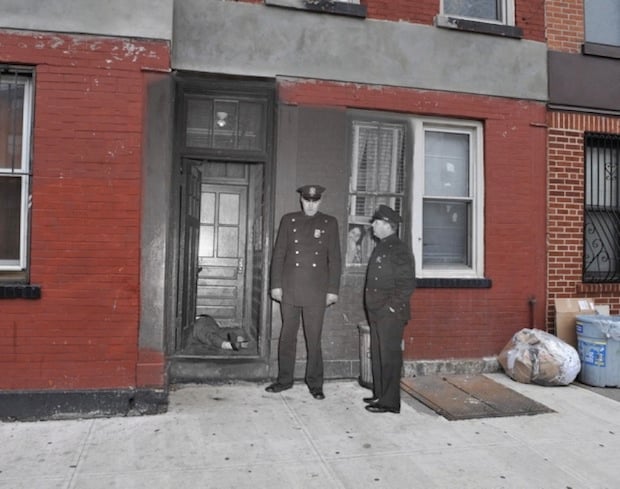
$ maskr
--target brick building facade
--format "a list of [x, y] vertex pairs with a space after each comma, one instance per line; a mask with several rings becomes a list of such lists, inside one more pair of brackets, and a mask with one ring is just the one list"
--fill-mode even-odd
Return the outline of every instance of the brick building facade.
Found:
[[[503, 0], [498, 10], [462, 11], [440, 0], [343, 2], [179, 0], [139, 0], [130, 8], [117, 0], [117, 11], [92, 4], [97, 16], [67, 8], [58, 17], [57, 6], [22, 0], [0, 18], [0, 66], [33, 90], [30, 173], [18, 174], [15, 164], [3, 166], [2, 177], [27, 181], [32, 202], [20, 201], [30, 225], [19, 235], [27, 247], [18, 264], [1, 270], [0, 361], [7, 375], [0, 385], [5, 417], [26, 406], [33, 417], [63, 412], [151, 412], [163, 409], [170, 384], [244, 378], [263, 382], [275, 375], [280, 322], [279, 306], [269, 298], [268, 268], [279, 217], [299, 206], [295, 187], [312, 182], [327, 187], [322, 210], [339, 218], [343, 251], [354, 227], [367, 239], [354, 243], [366, 260], [373, 244], [368, 231], [369, 219], [378, 203], [392, 205], [404, 216], [401, 237], [411, 245], [417, 260], [418, 287], [412, 299], [413, 318], [405, 329], [405, 373], [496, 368], [495, 357], [515, 331], [527, 327], [550, 327], [552, 297], [585, 293], [579, 280], [579, 222], [562, 223], [565, 215], [579, 214], [579, 194], [565, 188], [580, 185], [579, 154], [584, 131], [616, 132], [613, 115], [583, 113], [593, 102], [580, 100], [557, 78], [580, 56], [578, 39], [571, 46], [560, 25], [568, 15], [566, 2], [546, 2], [547, 17], [557, 19], [545, 26], [545, 1]], [[358, 377], [360, 358], [358, 325], [365, 320], [362, 301], [365, 263], [345, 256], [339, 302], [326, 313], [323, 344], [326, 378]], [[220, 341], [227, 333], [244, 335], [249, 347], [237, 353], [220, 349]], [[200, 330], [199, 313], [216, 318], [216, 332]], [[607, 285], [599, 292], [617, 307], [617, 293]], [[302, 379], [305, 353], [300, 335], [298, 377]]]
[[[599, 304], [609, 305], [611, 314], [620, 314], [620, 265], [618, 258], [617, 244], [620, 240], [618, 221], [620, 206], [618, 199], [618, 150], [620, 95], [609, 81], [617, 76], [620, 69], [619, 42], [615, 20], [620, 13], [618, 5], [607, 2], [560, 1], [548, 0], [546, 4], [547, 34], [549, 51], [550, 95], [548, 121], [548, 282], [547, 323], [549, 330], [554, 331], [554, 299], [559, 298], [587, 297]], [[607, 157], [607, 186], [596, 176], [597, 156]], [[601, 211], [611, 216], [610, 225], [597, 226], [595, 214]], [[593, 236], [608, 233], [608, 238], [598, 239]], [[606, 141], [607, 149], [602, 149], [599, 141]]]

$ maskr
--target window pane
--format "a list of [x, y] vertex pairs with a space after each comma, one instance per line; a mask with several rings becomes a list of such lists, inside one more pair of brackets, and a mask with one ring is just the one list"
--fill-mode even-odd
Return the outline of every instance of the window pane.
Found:
[[446, 201], [425, 201], [423, 205], [423, 268], [452, 268], [456, 265], [471, 266], [471, 259], [469, 246], [470, 212], [471, 207], [469, 203]]
[[596, 43], [618, 46], [620, 46], [620, 2], [617, 0], [585, 0], [585, 33], [586, 41]]
[[22, 199], [21, 188], [22, 183], [19, 177], [6, 177], [0, 177], [0, 260], [6, 260], [10, 262], [19, 262], [20, 256], [20, 231]]
[[186, 145], [190, 147], [207, 148], [211, 146], [212, 119], [213, 105], [212, 100], [202, 99], [188, 99], [187, 107], [186, 126]]
[[501, 4], [501, 0], [444, 0], [444, 14], [457, 16], [499, 21], [502, 20]]
[[6, 75], [0, 75], [0, 168], [17, 169], [21, 169], [22, 165], [22, 140], [23, 120], [24, 98], [24, 81], [16, 76]]
[[403, 125], [385, 124], [372, 124], [360, 123], [355, 129], [355, 138], [356, 148], [352, 171], [355, 178], [353, 184], [354, 194], [351, 209], [353, 215], [370, 217], [379, 204], [394, 205], [398, 199], [393, 194], [402, 194], [404, 189], [404, 129]]
[[215, 110], [213, 148], [230, 149], [236, 147], [237, 124], [238, 116], [238, 103], [235, 101], [215, 100]]
[[263, 150], [263, 145], [262, 143], [264, 139], [263, 130], [265, 125], [263, 119], [264, 108], [263, 104], [247, 102], [241, 102], [240, 107], [239, 123], [238, 146], [239, 149], [255, 150]]
[[429, 131], [425, 132], [425, 196], [454, 196], [465, 197], [469, 196], [469, 157], [470, 151], [468, 134], [459, 134], [442, 132]]

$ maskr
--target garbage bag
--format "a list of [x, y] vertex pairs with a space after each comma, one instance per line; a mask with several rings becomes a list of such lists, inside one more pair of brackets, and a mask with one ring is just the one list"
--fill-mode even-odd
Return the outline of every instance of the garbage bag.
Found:
[[581, 362], [577, 350], [566, 342], [553, 335], [541, 330], [524, 328], [515, 334], [499, 354], [498, 361], [508, 376], [521, 383], [533, 383], [548, 386], [556, 386], [567, 385], [573, 382], [581, 370]]

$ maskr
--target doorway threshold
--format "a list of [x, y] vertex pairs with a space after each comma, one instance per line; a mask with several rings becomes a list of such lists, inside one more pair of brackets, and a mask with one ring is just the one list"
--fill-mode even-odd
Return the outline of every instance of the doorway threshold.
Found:
[[168, 371], [169, 383], [204, 383], [231, 380], [243, 380], [256, 381], [270, 379], [268, 361], [258, 356], [240, 355], [197, 356], [193, 355], [176, 355], [168, 359]]

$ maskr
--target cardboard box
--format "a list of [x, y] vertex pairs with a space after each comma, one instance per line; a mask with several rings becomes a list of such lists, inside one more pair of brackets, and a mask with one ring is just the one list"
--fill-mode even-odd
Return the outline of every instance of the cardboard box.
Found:
[[581, 315], [596, 314], [596, 310], [593, 299], [587, 298], [575, 298], [563, 299], [555, 299], [555, 308], [556, 314], [555, 318], [556, 332], [556, 336], [573, 347], [577, 349], [576, 316]]

